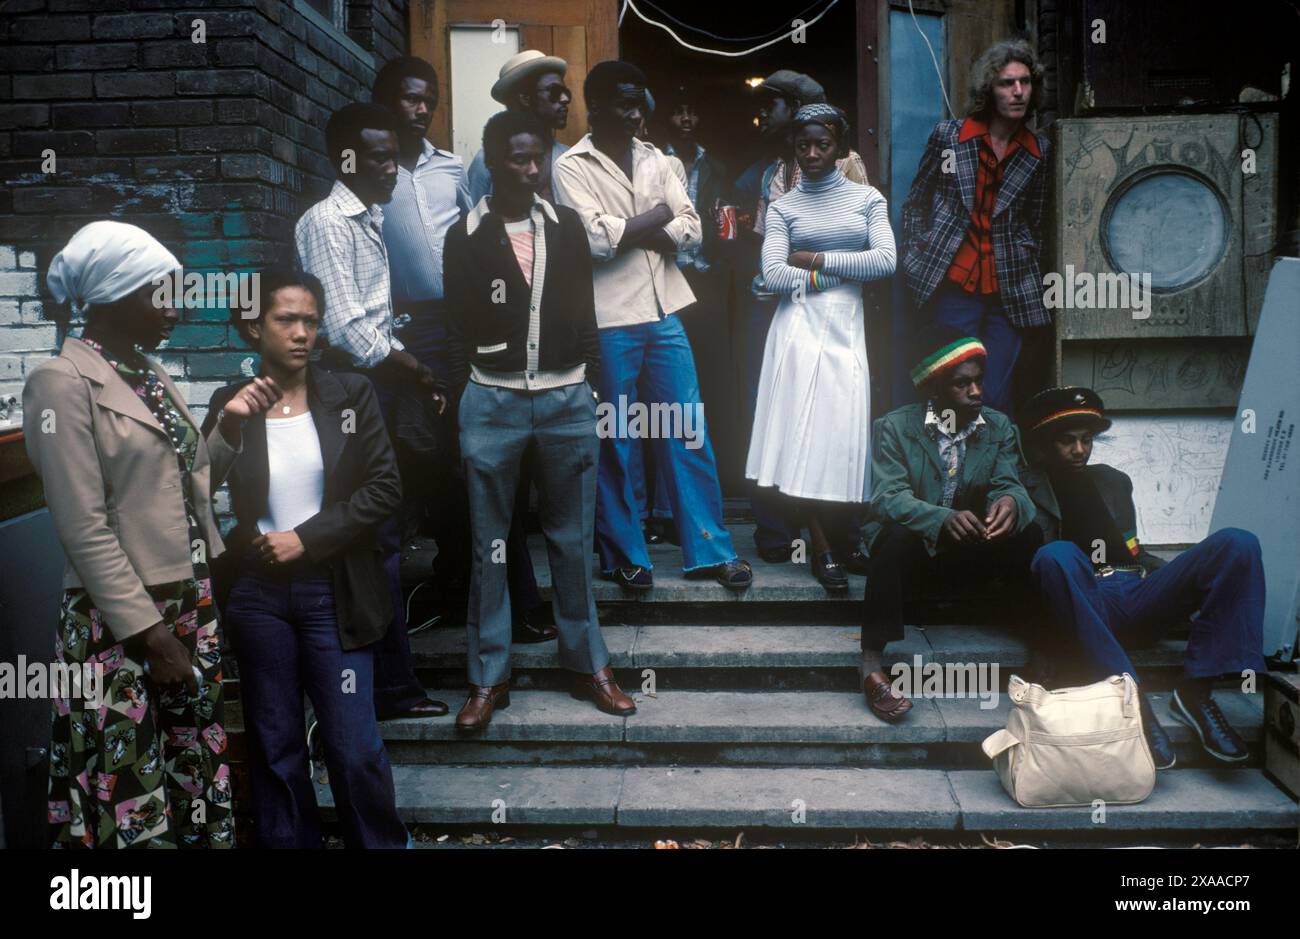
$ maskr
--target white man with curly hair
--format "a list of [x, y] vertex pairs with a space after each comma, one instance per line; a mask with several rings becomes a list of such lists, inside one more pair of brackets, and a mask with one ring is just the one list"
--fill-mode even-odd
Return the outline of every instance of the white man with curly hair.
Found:
[[1048, 139], [1026, 125], [1041, 100], [1043, 68], [1031, 46], [1022, 39], [997, 42], [979, 57], [972, 69], [971, 98], [967, 118], [940, 121], [931, 133], [902, 213], [901, 262], [908, 290], [924, 321], [938, 321], [979, 339], [987, 350], [985, 403], [1006, 414], [1012, 411], [1012, 375], [1026, 329], [1051, 324], [1044, 302], [1040, 264], [1043, 218], [1048, 189]]

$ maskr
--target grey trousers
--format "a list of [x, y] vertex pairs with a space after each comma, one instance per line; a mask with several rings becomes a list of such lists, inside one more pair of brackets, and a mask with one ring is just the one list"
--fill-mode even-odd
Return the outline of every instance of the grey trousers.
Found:
[[470, 383], [463, 394], [459, 411], [460, 441], [469, 502], [473, 550], [467, 623], [469, 683], [482, 687], [499, 684], [509, 679], [512, 625], [505, 556], [522, 461], [530, 445], [535, 448], [540, 521], [546, 541], [553, 588], [553, 607], [562, 667], [579, 673], [593, 674], [609, 664], [609, 655], [601, 634], [592, 589], [592, 562], [598, 453], [595, 403], [587, 382], [535, 393]]

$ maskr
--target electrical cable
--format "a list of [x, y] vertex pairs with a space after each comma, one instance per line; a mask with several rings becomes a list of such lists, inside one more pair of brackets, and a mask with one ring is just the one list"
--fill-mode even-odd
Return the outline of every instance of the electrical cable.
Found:
[[[639, 0], [645, 7], [658, 14], [676, 25], [709, 38], [724, 42], [750, 42], [768, 39], [786, 28], [781, 26], [759, 35], [742, 37], [728, 37], [715, 34], [680, 20], [648, 0]], [[822, 0], [817, 0], [805, 9], [796, 15], [794, 19], [802, 19], [812, 10], [819, 6]]]
[[925, 44], [928, 50], [937, 75], [941, 91], [947, 110], [948, 118], [954, 117], [954, 113], [945, 87], [940, 67], [931, 44], [919, 24], [913, 6], [912, 0], [908, 0], [908, 9], [915, 27]]
[[621, 27], [624, 16], [629, 9], [640, 19], [649, 25], [657, 27], [667, 33], [682, 47], [698, 53], [734, 58], [746, 56], [783, 41], [798, 32], [812, 26], [817, 22], [839, 2], [839, 0], [831, 0], [819, 14], [799, 28], [793, 28], [781, 35], [760, 44], [741, 51], [727, 51], [710, 49], [694, 45], [685, 41], [669, 26], [651, 19], [639, 10], [632, 0], [624, 0], [617, 23]]

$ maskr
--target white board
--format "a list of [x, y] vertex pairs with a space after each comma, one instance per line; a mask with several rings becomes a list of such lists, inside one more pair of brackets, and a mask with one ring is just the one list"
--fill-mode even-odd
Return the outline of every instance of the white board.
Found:
[[1133, 481], [1139, 540], [1148, 546], [1194, 544], [1208, 535], [1233, 426], [1233, 418], [1209, 415], [1183, 414], [1176, 416], [1136, 416], [1110, 415], [1113, 422], [1111, 430], [1095, 439], [1092, 462], [1109, 464], [1128, 474]]
[[505, 107], [490, 97], [490, 89], [499, 77], [499, 70], [505, 61], [519, 52], [519, 30], [515, 28], [500, 28], [470, 25], [451, 27], [450, 32], [452, 151], [463, 158], [466, 168], [481, 147], [482, 132], [486, 121]]
[[1295, 654], [1300, 573], [1300, 442], [1295, 438], [1300, 415], [1300, 388], [1295, 369], [1300, 357], [1300, 260], [1280, 257], [1271, 270], [1263, 306], [1239, 404], [1239, 418], [1235, 421], [1222, 486], [1212, 520], [1212, 530], [1236, 526], [1253, 532], [1260, 539], [1265, 572], [1264, 654], [1290, 658]]

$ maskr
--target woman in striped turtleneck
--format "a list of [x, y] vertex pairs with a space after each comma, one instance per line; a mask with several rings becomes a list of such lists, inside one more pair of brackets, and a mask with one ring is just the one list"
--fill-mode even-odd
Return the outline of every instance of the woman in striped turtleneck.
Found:
[[866, 502], [869, 489], [869, 376], [864, 334], [862, 283], [892, 276], [897, 256], [885, 198], [874, 188], [848, 181], [835, 164], [847, 144], [848, 124], [839, 108], [818, 103], [800, 108], [792, 124], [794, 151], [803, 176], [796, 188], [768, 207], [761, 265], [767, 290], [784, 296], [768, 332], [745, 476], [790, 497], [810, 532], [812, 573], [828, 589], [847, 588], [847, 577], [826, 533], [845, 527], [845, 507]]

